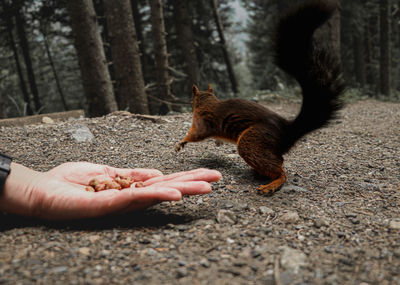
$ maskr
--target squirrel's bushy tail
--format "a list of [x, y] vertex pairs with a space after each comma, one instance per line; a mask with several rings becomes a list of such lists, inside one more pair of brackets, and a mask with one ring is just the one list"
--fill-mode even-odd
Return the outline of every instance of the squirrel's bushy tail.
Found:
[[338, 7], [333, 1], [315, 1], [310, 1], [281, 18], [279, 21], [275, 38], [275, 60], [277, 65], [286, 72], [295, 78], [301, 86], [303, 98], [302, 106], [299, 114], [285, 129], [282, 136], [281, 145], [282, 154], [287, 152], [295, 143], [299, 139], [304, 135], [327, 124], [330, 120], [334, 118], [337, 112], [342, 106], [339, 96], [341, 95], [345, 88], [341, 75], [341, 65], [339, 60], [332, 50], [325, 45], [318, 45], [317, 41], [313, 39], [314, 31], [329, 19]]

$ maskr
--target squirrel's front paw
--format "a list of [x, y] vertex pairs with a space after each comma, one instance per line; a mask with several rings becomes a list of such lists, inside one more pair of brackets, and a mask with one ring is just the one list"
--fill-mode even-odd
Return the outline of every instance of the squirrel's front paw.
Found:
[[225, 143], [223, 141], [219, 139], [215, 139], [215, 145], [218, 147], [223, 145]]
[[184, 147], [187, 142], [180, 142], [177, 146], [176, 144], [175, 151], [177, 152], [184, 148]]

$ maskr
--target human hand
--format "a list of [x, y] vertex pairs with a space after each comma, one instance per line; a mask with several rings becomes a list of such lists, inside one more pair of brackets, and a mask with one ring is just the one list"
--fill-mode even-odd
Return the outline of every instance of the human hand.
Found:
[[[162, 175], [161, 171], [149, 169], [120, 169], [107, 166], [83, 162], [65, 163], [46, 172], [38, 172], [15, 163], [11, 164], [11, 172], [6, 181], [3, 193], [0, 197], [0, 210], [12, 213], [54, 220], [63, 220], [95, 217], [113, 213], [119, 213], [143, 209], [164, 201], [180, 200], [183, 195], [192, 195], [209, 193], [211, 189], [209, 182], [219, 181], [221, 174], [216, 170], [199, 169], [167, 175]], [[84, 190], [90, 180], [95, 177], [101, 180], [112, 180], [116, 175], [127, 176], [132, 176], [135, 180], [144, 182], [145, 187], [139, 188], [128, 188], [120, 190], [112, 189], [94, 193]]]

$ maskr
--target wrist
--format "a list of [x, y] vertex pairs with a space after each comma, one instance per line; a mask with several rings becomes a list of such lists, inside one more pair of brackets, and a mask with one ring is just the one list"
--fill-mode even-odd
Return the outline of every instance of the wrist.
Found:
[[34, 207], [31, 200], [31, 194], [33, 190], [34, 180], [40, 172], [35, 171], [15, 162], [11, 162], [10, 167], [10, 172], [5, 182], [3, 187], [3, 191], [0, 195], [0, 211], [3, 211], [16, 214], [26, 215], [30, 215], [32, 210]]
[[10, 172], [10, 165], [12, 161], [12, 157], [0, 153], [0, 196], [3, 191], [4, 185], [7, 178]]

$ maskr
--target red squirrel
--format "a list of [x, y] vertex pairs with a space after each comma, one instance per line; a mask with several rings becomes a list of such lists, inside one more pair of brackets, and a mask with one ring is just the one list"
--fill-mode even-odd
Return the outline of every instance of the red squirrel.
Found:
[[186, 136], [176, 147], [177, 152], [189, 142], [197, 142], [210, 137], [226, 140], [236, 144], [239, 155], [259, 174], [272, 180], [269, 184], [261, 185], [258, 189], [266, 193], [272, 193], [281, 188], [287, 178], [286, 174], [282, 166], [283, 162], [283, 155], [304, 135], [324, 126], [335, 117], [342, 104], [340, 97], [345, 88], [343, 80], [340, 62], [332, 50], [325, 45], [320, 45], [313, 37], [315, 30], [328, 20], [338, 7], [334, 2], [313, 0], [298, 8], [279, 19], [274, 40], [275, 63], [283, 70], [296, 79], [302, 90], [303, 102], [299, 113], [294, 120], [288, 120], [259, 104], [241, 99], [218, 100], [210, 86], [204, 92], [193, 86], [193, 120], [192, 125]]

